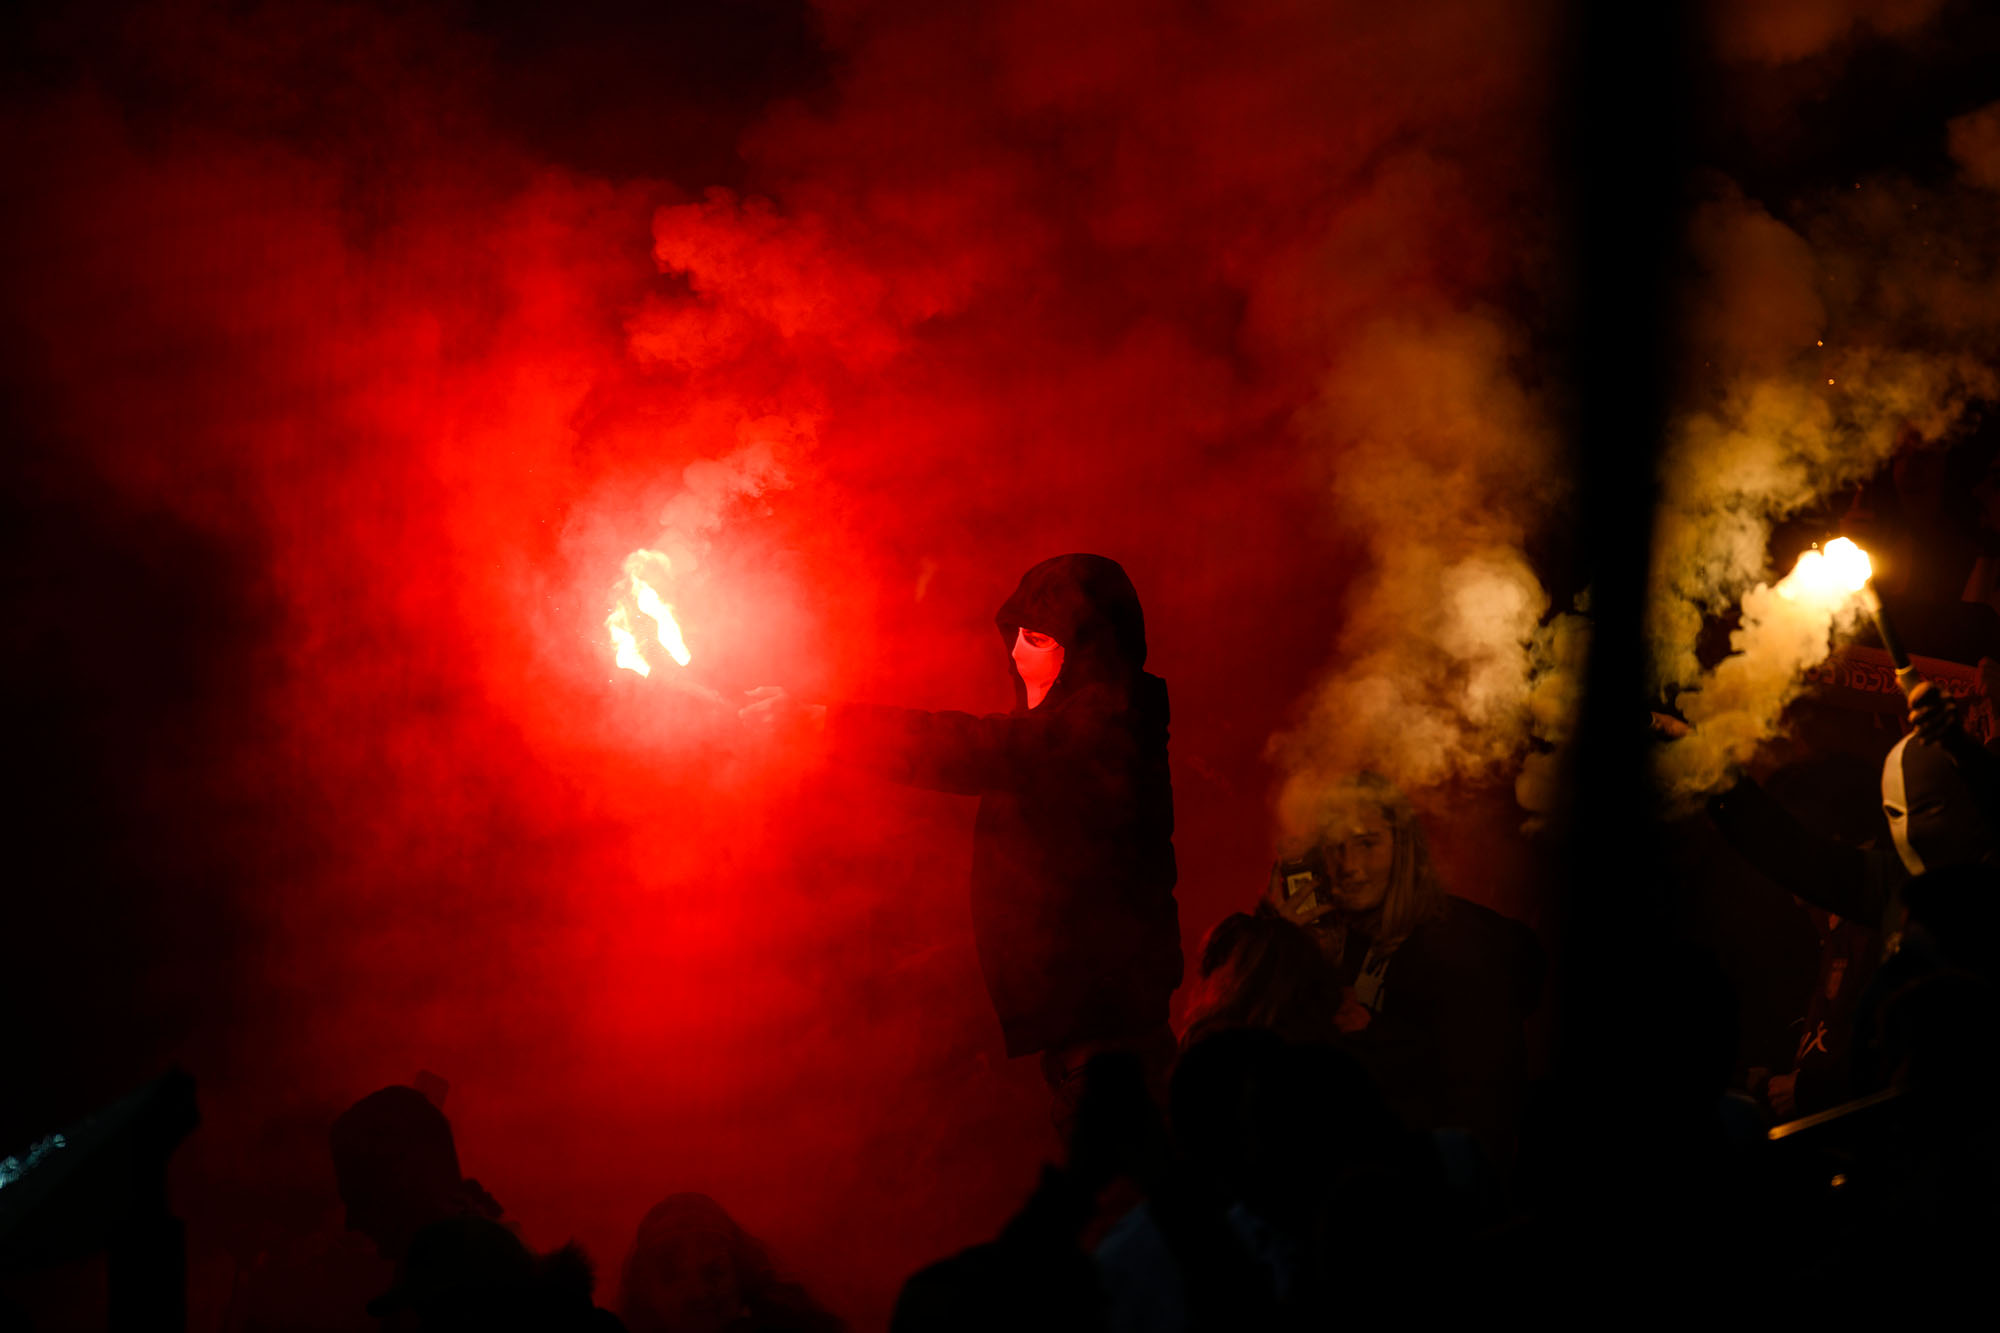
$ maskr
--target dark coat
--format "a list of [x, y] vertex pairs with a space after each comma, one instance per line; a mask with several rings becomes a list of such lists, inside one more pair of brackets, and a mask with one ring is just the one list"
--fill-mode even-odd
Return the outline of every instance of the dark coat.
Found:
[[1880, 933], [1862, 924], [1841, 918], [1821, 930], [1818, 974], [1800, 1028], [1793, 1065], [1796, 1082], [1793, 1095], [1796, 1115], [1803, 1116], [1832, 1108], [1858, 1095], [1853, 1088], [1851, 1043], [1857, 1010], [1872, 981], [1881, 953]]
[[1143, 671], [1146, 649], [1141, 605], [1121, 567], [1104, 557], [1066, 554], [1033, 567], [995, 618], [1002, 641], [1010, 650], [1018, 627], [1049, 634], [1065, 647], [1062, 671], [1045, 699], [1032, 711], [1009, 652], [1017, 705], [1011, 713], [987, 716], [852, 705], [831, 708], [827, 726], [835, 755], [905, 784], [981, 798], [974, 837], [971, 893], [974, 933], [984, 977], [1011, 1056], [1090, 1041], [1136, 1035], [1167, 1023], [1169, 997], [1182, 977], [1168, 749], [1169, 710], [1165, 682]]
[[1528, 1071], [1524, 1022], [1538, 1005], [1547, 964], [1538, 938], [1527, 926], [1460, 897], [1448, 896], [1444, 914], [1415, 928], [1392, 955], [1385, 971], [1377, 1012], [1365, 1029], [1343, 1040], [1379, 1080], [1385, 1094], [1410, 1123], [1423, 1128], [1466, 1128], [1502, 1161], [1510, 1148]]
[[1736, 852], [1794, 896], [1863, 926], [1895, 931], [1901, 889], [1910, 879], [1892, 845], [1856, 846], [1817, 834], [1758, 783], [1746, 777], [1727, 791], [1710, 798], [1707, 808], [1720, 831]]

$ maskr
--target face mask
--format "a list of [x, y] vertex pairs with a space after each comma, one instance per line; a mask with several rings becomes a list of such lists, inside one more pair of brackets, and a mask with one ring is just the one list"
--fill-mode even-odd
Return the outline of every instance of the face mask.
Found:
[[1948, 754], [1941, 747], [1923, 743], [1911, 735], [1897, 744], [1885, 761], [1882, 782], [1883, 807], [1899, 857], [1912, 876], [1941, 868], [1983, 861], [1988, 850], [1984, 827], [1975, 800]]
[[1019, 628], [1011, 654], [1027, 691], [1027, 705], [1031, 709], [1039, 705], [1046, 696], [1060, 674], [1064, 657], [1064, 648], [1051, 637]]

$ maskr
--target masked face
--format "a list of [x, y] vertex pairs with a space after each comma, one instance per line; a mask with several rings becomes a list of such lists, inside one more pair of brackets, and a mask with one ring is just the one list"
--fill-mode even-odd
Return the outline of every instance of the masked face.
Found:
[[1064, 648], [1050, 636], [1022, 628], [1018, 632], [1011, 654], [1026, 688], [1028, 708], [1035, 708], [1045, 698], [1060, 674], [1064, 657]]
[[1899, 857], [1913, 876], [1950, 866], [1970, 864], [1984, 860], [1989, 850], [1984, 828], [1973, 795], [1945, 750], [1909, 736], [1900, 741], [1885, 760], [1882, 783], [1883, 807]]

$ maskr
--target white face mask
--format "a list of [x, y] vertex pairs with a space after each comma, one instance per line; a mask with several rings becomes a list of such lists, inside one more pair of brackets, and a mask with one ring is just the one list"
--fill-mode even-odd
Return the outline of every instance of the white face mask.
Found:
[[1909, 841], [1909, 807], [1903, 769], [1903, 756], [1911, 738], [1906, 737], [1892, 749], [1885, 761], [1882, 780], [1883, 808], [1897, 853], [1912, 876], [1924, 874], [1923, 860]]
[[1064, 657], [1064, 648], [1051, 637], [1019, 628], [1011, 654], [1026, 688], [1028, 708], [1033, 709], [1045, 698], [1060, 674]]
[[1940, 747], [1928, 745], [1911, 736], [1900, 741], [1885, 760], [1882, 781], [1883, 809], [1900, 859], [1913, 877], [1940, 868], [1985, 861], [1991, 853], [1977, 801], [1954, 763]]

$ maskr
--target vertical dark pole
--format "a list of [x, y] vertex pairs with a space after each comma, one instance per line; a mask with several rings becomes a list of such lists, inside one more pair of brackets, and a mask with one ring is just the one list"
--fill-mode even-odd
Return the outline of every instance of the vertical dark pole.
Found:
[[1559, 1253], [1606, 1280], [1645, 1250], [1647, 1146], [1672, 1091], [1655, 1086], [1657, 1023], [1672, 1022], [1665, 886], [1659, 882], [1646, 750], [1643, 623], [1656, 491], [1655, 470], [1667, 417], [1675, 343], [1671, 285], [1682, 242], [1689, 102], [1689, 5], [1578, 0], [1569, 9], [1566, 78], [1558, 141], [1567, 186], [1573, 266], [1570, 339], [1573, 458], [1579, 496], [1577, 538], [1592, 587], [1594, 635], [1579, 735], [1567, 867], [1561, 898], [1554, 1089], [1562, 1128], [1555, 1146], [1549, 1202]]

